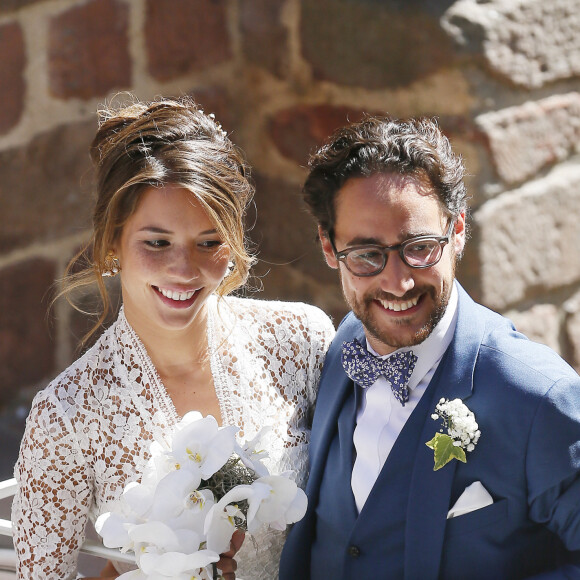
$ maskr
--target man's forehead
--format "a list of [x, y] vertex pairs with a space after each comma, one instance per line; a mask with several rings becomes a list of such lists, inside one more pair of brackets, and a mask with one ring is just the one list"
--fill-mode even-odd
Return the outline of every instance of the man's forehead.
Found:
[[379, 173], [368, 177], [354, 177], [347, 180], [337, 193], [335, 201], [335, 208], [339, 214], [342, 206], [346, 207], [348, 212], [356, 208], [363, 208], [367, 205], [376, 206], [382, 205], [386, 207], [408, 205], [443, 210], [442, 205], [435, 189], [425, 176], [410, 174]]

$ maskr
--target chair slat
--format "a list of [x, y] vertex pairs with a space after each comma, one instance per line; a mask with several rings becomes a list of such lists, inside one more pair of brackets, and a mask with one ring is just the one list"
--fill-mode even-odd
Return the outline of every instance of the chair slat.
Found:
[[0, 499], [4, 499], [15, 495], [17, 488], [17, 481], [13, 478], [4, 481], [0, 481]]
[[[98, 542], [88, 539], [86, 539], [80, 551], [86, 554], [106, 559], [114, 560], [126, 563], [135, 564], [135, 558], [133, 554], [125, 553], [121, 553], [118, 549], [107, 548]], [[14, 495], [17, 489], [17, 484], [15, 479], [8, 479], [10, 480], [0, 481], [0, 499], [8, 498]], [[0, 519], [0, 536], [5, 536], [12, 537], [13, 533], [12, 523], [10, 520]]]

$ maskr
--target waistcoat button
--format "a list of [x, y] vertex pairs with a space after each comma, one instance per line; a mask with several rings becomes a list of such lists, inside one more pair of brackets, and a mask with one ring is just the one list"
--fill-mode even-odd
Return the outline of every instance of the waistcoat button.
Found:
[[352, 546], [349, 546], [348, 551], [349, 555], [354, 558], [358, 558], [359, 557], [361, 552], [360, 548], [354, 545], [350, 545]]

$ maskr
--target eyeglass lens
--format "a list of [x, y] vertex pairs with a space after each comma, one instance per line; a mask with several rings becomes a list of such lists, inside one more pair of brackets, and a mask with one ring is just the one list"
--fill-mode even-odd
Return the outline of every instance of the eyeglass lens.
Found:
[[[350, 251], [345, 257], [347, 267], [354, 273], [359, 274], [366, 275], [382, 270], [386, 264], [389, 250], [381, 250], [368, 247]], [[402, 257], [407, 264], [412, 267], [427, 267], [437, 262], [441, 256], [442, 250], [442, 246], [438, 240], [432, 240], [427, 239], [404, 245], [401, 249]]]

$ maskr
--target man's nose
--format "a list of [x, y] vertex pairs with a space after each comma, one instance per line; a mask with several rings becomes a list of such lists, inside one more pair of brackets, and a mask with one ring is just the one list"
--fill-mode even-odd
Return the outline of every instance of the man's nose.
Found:
[[415, 285], [413, 273], [413, 269], [408, 266], [402, 259], [399, 253], [395, 251], [388, 254], [387, 258], [387, 262], [384, 269], [378, 275], [380, 287], [384, 292], [389, 293], [395, 296], [400, 297], [404, 296], [407, 292], [413, 289]]

